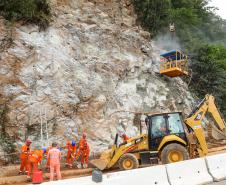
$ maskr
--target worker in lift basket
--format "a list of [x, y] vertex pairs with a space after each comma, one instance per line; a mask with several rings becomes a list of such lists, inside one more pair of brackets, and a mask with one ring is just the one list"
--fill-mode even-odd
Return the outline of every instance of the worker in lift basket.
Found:
[[24, 173], [24, 169], [26, 174], [28, 171], [28, 163], [27, 165], [28, 161], [28, 157], [30, 153], [30, 146], [32, 142], [30, 139], [27, 139], [25, 145], [24, 144], [21, 148], [21, 152], [20, 157], [21, 162], [19, 174], [23, 174]]
[[86, 136], [87, 138], [86, 133], [83, 133], [82, 137], [79, 142], [79, 150], [76, 158], [78, 159], [80, 156], [81, 162], [81, 167], [83, 168], [87, 168], [88, 166], [89, 158], [90, 150], [88, 142], [87, 144]]
[[49, 159], [50, 161], [50, 181], [53, 181], [54, 179], [54, 171], [56, 171], [58, 181], [59, 179], [60, 181], [61, 177], [60, 166], [61, 154], [60, 150], [57, 147], [57, 143], [52, 143], [52, 147], [49, 151], [48, 153], [47, 160]]

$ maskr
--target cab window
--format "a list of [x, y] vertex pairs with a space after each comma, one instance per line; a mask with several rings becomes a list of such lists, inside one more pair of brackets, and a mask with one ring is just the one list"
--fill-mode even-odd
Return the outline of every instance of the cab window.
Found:
[[162, 116], [156, 116], [152, 117], [151, 124], [152, 122], [151, 133], [151, 137], [154, 138], [162, 137], [167, 134], [167, 130], [165, 117], [161, 115]]
[[182, 124], [180, 115], [177, 113], [173, 114], [169, 114], [168, 116], [169, 132], [171, 134], [184, 133], [184, 129]]

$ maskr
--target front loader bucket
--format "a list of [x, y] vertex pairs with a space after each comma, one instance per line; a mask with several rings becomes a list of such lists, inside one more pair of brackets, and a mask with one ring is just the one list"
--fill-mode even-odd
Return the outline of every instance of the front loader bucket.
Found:
[[100, 170], [104, 170], [107, 166], [109, 162], [108, 160], [104, 159], [93, 159], [95, 160], [91, 160], [90, 163], [91, 164], [96, 167]]
[[94, 159], [89, 162], [96, 167], [101, 170], [104, 170], [107, 166], [111, 160], [111, 154], [113, 150], [114, 149], [111, 149], [104, 151], [101, 155], [99, 159]]
[[216, 140], [222, 140], [226, 139], [226, 132], [224, 132], [220, 130], [213, 124], [211, 124], [211, 133], [212, 137]]

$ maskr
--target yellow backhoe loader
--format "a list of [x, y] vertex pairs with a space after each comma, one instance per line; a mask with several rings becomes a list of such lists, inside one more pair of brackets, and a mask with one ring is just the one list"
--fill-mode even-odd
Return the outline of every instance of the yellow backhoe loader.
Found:
[[213, 128], [215, 132], [214, 135], [216, 139], [226, 139], [226, 127], [225, 122], [218, 109], [215, 103], [215, 98], [211, 95], [206, 95], [204, 99], [200, 103], [191, 113], [186, 119], [182, 119], [182, 112], [177, 112], [163, 113], [151, 115], [147, 115], [145, 122], [147, 127], [147, 134], [142, 134], [136, 137], [131, 138], [127, 141], [118, 145], [118, 134], [116, 134], [114, 145], [108, 150], [102, 153], [99, 159], [95, 159], [91, 161], [93, 165], [101, 170], [111, 168], [118, 164], [119, 168], [125, 170], [137, 168], [139, 167], [139, 165], [156, 163], [160, 162], [164, 164], [186, 160], [190, 158], [200, 157], [207, 155], [208, 151], [204, 130], [202, 122], [207, 112], [211, 114], [214, 121]]

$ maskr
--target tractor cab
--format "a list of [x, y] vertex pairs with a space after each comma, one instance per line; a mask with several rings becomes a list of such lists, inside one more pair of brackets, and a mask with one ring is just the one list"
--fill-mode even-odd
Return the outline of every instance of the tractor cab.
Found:
[[168, 113], [158, 114], [147, 116], [148, 138], [149, 150], [152, 151], [163, 151], [163, 149], [170, 145], [173, 147], [172, 145], [179, 145], [175, 148], [181, 147], [181, 150], [174, 153], [161, 152], [161, 155], [167, 155], [167, 157], [163, 156], [161, 157], [167, 160], [162, 163], [175, 162], [180, 161], [185, 158], [187, 157], [184, 155], [187, 151], [183, 148], [187, 146], [187, 140], [184, 123], [183, 124], [182, 113], [180, 112], [171, 112], [173, 113]]
[[177, 50], [174, 50], [160, 55], [161, 57], [160, 70], [160, 74], [166, 75], [166, 76], [170, 77], [187, 76], [188, 74], [188, 59], [187, 55], [185, 55], [181, 52]]

